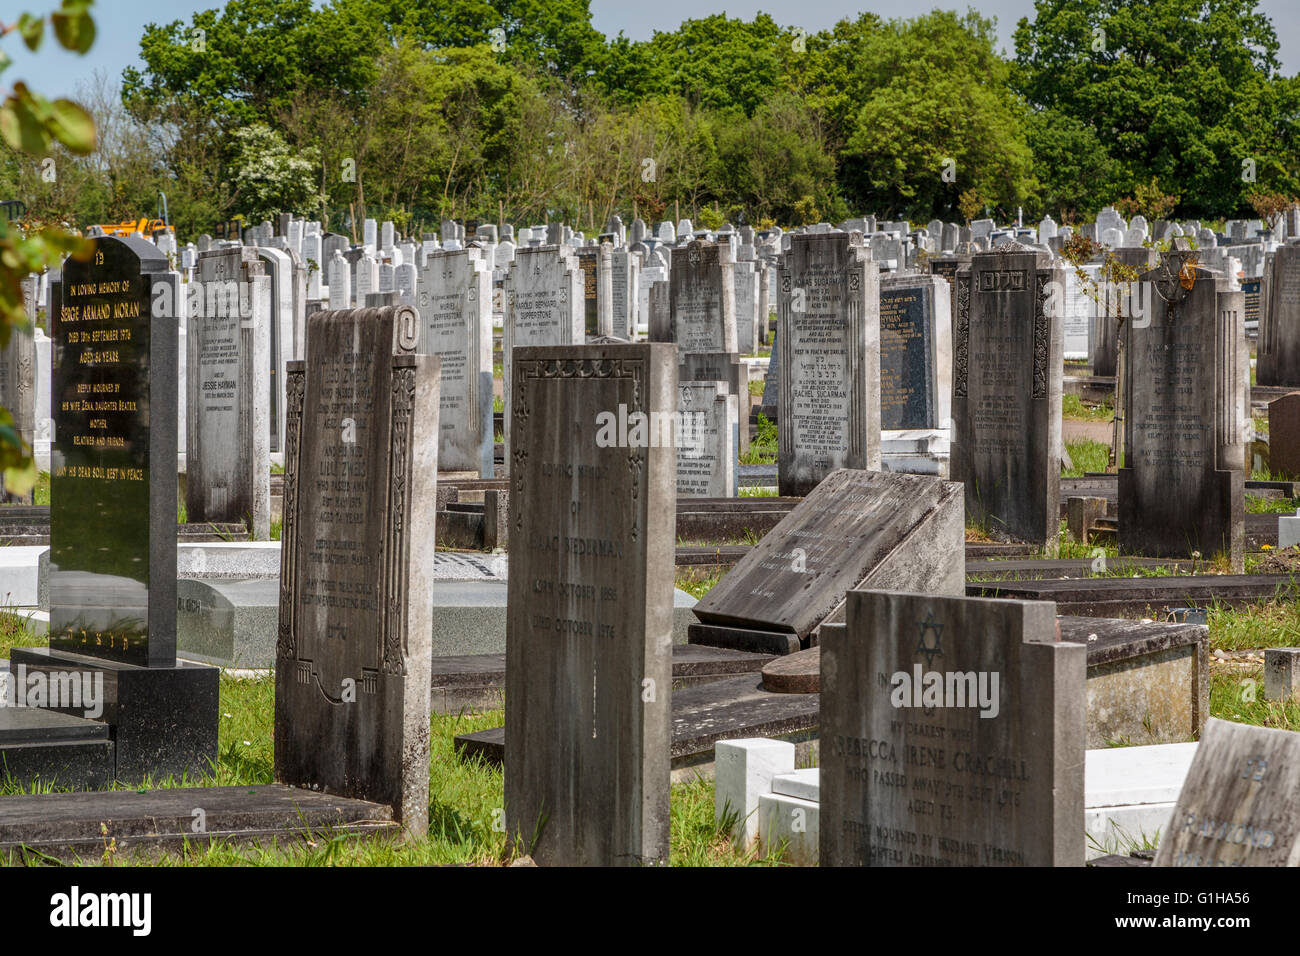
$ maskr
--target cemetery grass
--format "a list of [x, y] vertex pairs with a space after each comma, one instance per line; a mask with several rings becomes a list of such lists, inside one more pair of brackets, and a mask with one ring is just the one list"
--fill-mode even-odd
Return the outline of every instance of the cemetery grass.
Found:
[[1263, 698], [1264, 675], [1262, 666], [1234, 667], [1211, 674], [1210, 699], [1210, 715], [1216, 718], [1270, 728], [1300, 731], [1300, 705], [1295, 702], [1270, 701]]
[[750, 443], [748, 451], [743, 455], [739, 457], [739, 463], [748, 465], [761, 464], [772, 464], [776, 462], [777, 456], [777, 426], [765, 415], [760, 412], [757, 416], [757, 435]]
[[1062, 415], [1064, 419], [1080, 421], [1109, 422], [1113, 420], [1114, 410], [1112, 406], [1108, 404], [1097, 405], [1083, 402], [1079, 395], [1065, 394], [1062, 398]]
[[1085, 473], [1092, 472], [1104, 473], [1108, 470], [1110, 450], [1108, 445], [1091, 439], [1078, 439], [1067, 443], [1066, 447], [1074, 467], [1070, 469], [1062, 468], [1062, 477], [1083, 477]]

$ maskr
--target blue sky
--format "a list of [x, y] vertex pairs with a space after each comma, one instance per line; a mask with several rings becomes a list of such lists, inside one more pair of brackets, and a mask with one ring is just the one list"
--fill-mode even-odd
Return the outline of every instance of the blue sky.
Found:
[[[964, 10], [968, 5], [997, 20], [1002, 48], [1012, 50], [1011, 35], [1019, 18], [1032, 15], [1033, 0], [991, 0], [920, 4], [913, 0], [766, 0], [762, 3], [704, 2], [697, 0], [657, 0], [653, 3], [623, 0], [591, 0], [593, 26], [612, 37], [621, 31], [633, 40], [648, 39], [654, 30], [672, 30], [684, 19], [725, 11], [730, 16], [749, 19], [761, 9], [781, 23], [816, 31], [865, 10], [887, 17], [910, 17], [932, 6]], [[83, 58], [66, 52], [49, 42], [33, 57], [12, 34], [5, 40], [4, 49], [15, 61], [3, 77], [5, 87], [19, 79], [48, 96], [71, 95], [81, 83], [92, 83], [96, 69], [116, 80], [125, 66], [138, 64], [138, 42], [146, 23], [188, 20], [195, 11], [222, 6], [218, 0], [100, 0], [94, 5], [98, 34], [93, 50]], [[1280, 59], [1287, 74], [1300, 73], [1300, 3], [1295, 0], [1262, 0], [1261, 7], [1272, 19], [1281, 43]], [[56, 0], [26, 0], [18, 5], [39, 12], [56, 7]], [[5, 10], [0, 19], [13, 16]]]

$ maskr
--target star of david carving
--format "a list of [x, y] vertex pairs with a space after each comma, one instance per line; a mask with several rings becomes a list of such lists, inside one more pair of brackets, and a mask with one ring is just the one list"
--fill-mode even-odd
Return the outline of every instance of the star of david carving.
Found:
[[[943, 656], [942, 639], [943, 626], [935, 621], [932, 611], [929, 611], [925, 619], [918, 622], [920, 635], [915, 653], [925, 655], [928, 668], [932, 668], [934, 656]], [[927, 632], [933, 632], [933, 644], [926, 644]]]

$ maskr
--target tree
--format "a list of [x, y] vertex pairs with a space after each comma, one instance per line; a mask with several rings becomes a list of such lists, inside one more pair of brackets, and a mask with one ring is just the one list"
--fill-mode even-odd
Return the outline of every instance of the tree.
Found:
[[1035, 186], [1022, 108], [1007, 88], [1008, 66], [994, 51], [994, 23], [972, 12], [960, 18], [953, 12], [936, 11], [909, 21], [895, 21], [869, 38], [860, 58], [858, 85], [866, 92], [844, 149], [841, 179], [847, 196], [861, 207], [910, 214], [913, 218], [953, 217], [961, 191], [974, 187], [980, 195], [1010, 211], [1025, 200]]
[[293, 151], [279, 133], [265, 124], [258, 123], [234, 131], [235, 155], [231, 168], [239, 211], [250, 221], [273, 220], [279, 213], [307, 209], [320, 201], [314, 190], [315, 165], [319, 161], [313, 149]]
[[[1015, 34], [1017, 57], [1013, 81], [1033, 109], [1071, 120], [1076, 131], [1085, 127], [1092, 136], [1078, 135], [1079, 147], [1100, 148], [1116, 163], [1107, 199], [1114, 200], [1155, 179], [1165, 191], [1181, 195], [1180, 214], [1207, 217], [1244, 209], [1253, 179], [1276, 189], [1295, 193], [1300, 183], [1300, 81], [1278, 74], [1277, 34], [1253, 0], [1036, 0], [1034, 20], [1021, 19]], [[1090, 181], [1081, 180], [1074, 205], [1095, 201]], [[1054, 178], [1053, 188], [1063, 190], [1067, 181]]]
[[[76, 235], [34, 221], [18, 227], [0, 219], [0, 347], [6, 346], [13, 334], [29, 334], [29, 325], [20, 285], [25, 277], [59, 261], [64, 252], [87, 257], [94, 248]], [[0, 107], [0, 137], [9, 151], [39, 157], [57, 143], [75, 153], [84, 154], [95, 148], [94, 122], [81, 106], [66, 99], [48, 100], [17, 81]], [[12, 413], [0, 407], [0, 466], [8, 492], [25, 495], [36, 481], [35, 467], [29, 448], [18, 433]], [[92, 0], [63, 0], [61, 8], [47, 18], [59, 45], [84, 55], [94, 41], [95, 27], [89, 11]], [[40, 49], [47, 19], [24, 13], [13, 23], [0, 25], [0, 37], [16, 30], [31, 52]], [[0, 72], [11, 62], [0, 50]]]

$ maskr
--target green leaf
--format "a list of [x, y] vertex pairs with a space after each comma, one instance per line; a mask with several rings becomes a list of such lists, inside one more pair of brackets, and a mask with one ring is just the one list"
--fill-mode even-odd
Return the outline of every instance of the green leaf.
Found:
[[94, 41], [96, 34], [96, 29], [93, 19], [84, 8], [67, 13], [68, 5], [65, 1], [65, 11], [51, 14], [51, 25], [58, 41], [63, 47], [81, 54], [87, 53]]
[[12, 59], [2, 50], [0, 50], [0, 72], [2, 72], [12, 63]]
[[38, 475], [35, 459], [29, 456], [23, 458], [20, 464], [4, 469], [3, 474], [5, 490], [13, 495], [25, 496], [29, 493], [36, 483]]
[[96, 132], [93, 118], [84, 108], [67, 99], [57, 99], [51, 105], [51, 116], [48, 125], [49, 131], [72, 152], [84, 155], [93, 152], [96, 146]]
[[39, 156], [46, 151], [50, 139], [44, 125], [32, 110], [28, 103], [11, 96], [0, 107], [0, 137], [14, 150]]
[[33, 52], [38, 50], [43, 36], [44, 22], [43, 18], [33, 16], [27, 13], [22, 13], [16, 25], [18, 30], [26, 46]]

